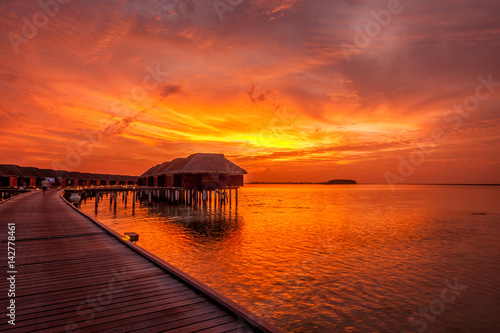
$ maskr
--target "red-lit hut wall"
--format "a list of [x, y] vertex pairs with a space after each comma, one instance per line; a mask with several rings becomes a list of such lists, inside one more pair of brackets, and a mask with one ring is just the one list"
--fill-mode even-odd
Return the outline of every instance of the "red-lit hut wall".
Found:
[[230, 177], [230, 181], [229, 186], [233, 187], [237, 187], [244, 186], [244, 175], [231, 175]]
[[202, 189], [202, 175], [200, 174], [184, 174], [186, 175], [182, 175], [182, 182], [183, 182], [182, 186], [187, 188], [190, 189], [198, 188]]
[[8, 186], [13, 187], [17, 187], [18, 179], [17, 177], [10, 177], [10, 185]]

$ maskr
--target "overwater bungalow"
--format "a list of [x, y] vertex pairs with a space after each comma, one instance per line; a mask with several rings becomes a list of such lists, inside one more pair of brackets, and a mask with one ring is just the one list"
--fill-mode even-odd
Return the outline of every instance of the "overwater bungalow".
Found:
[[67, 171], [63, 170], [55, 170], [57, 177], [56, 184], [62, 186], [66, 186], [67, 184], [67, 180], [69, 179], [69, 175]]
[[227, 159], [223, 154], [214, 154], [199, 153], [190, 155], [186, 158], [179, 158], [152, 167], [139, 177], [138, 183], [143, 186], [158, 187], [169, 187], [202, 190], [212, 190], [243, 186], [243, 177], [247, 172], [243, 169]]
[[137, 184], [138, 177], [136, 176], [123, 176], [125, 183], [125, 185], [133, 185]]
[[97, 174], [102, 178], [102, 182], [101, 180], [100, 185], [105, 186], [109, 186], [111, 185], [111, 181], [112, 179], [111, 175], [107, 174]]
[[98, 174], [84, 173], [71, 171], [47, 169], [41, 169], [33, 167], [21, 167], [16, 165], [4, 164], [0, 164], [0, 187], [9, 187], [14, 188], [23, 186], [28, 187], [40, 187], [42, 181], [48, 178], [53, 179], [56, 186], [66, 186], [69, 184], [72, 186], [99, 186], [128, 185], [136, 185], [138, 180], [137, 176], [120, 175]]
[[117, 175], [110, 175], [110, 184], [111, 186], [120, 185], [121, 177]]
[[[56, 181], [58, 176], [56, 172], [54, 170], [50, 169], [39, 169], [39, 171], [41, 175], [44, 179], [50, 179], [51, 184], [58, 185], [60, 184], [56, 184]], [[36, 184], [39, 186], [41, 186], [41, 181], [40, 184]]]
[[99, 186], [103, 184], [104, 180], [104, 179], [100, 174], [96, 174], [92, 173], [90, 174], [91, 178], [90, 185], [93, 186]]
[[17, 187], [18, 185], [19, 180], [23, 178], [24, 176], [19, 167], [20, 166], [14, 165], [0, 165], [0, 186], [3, 187]]
[[73, 186], [78, 186], [83, 185], [84, 181], [84, 180], [80, 173], [78, 172], [68, 172], [69, 179], [68, 177], [67, 181]]
[[90, 173], [80, 173], [80, 174], [82, 178], [82, 183], [81, 181], [80, 186], [91, 186], [92, 184], [93, 179], [94, 179]]
[[[31, 187], [41, 186], [41, 183], [45, 178], [40, 171], [40, 169], [32, 167], [19, 167], [23, 175], [22, 181], [23, 180], [26, 184], [26, 186]], [[18, 181], [18, 186], [22, 185]]]

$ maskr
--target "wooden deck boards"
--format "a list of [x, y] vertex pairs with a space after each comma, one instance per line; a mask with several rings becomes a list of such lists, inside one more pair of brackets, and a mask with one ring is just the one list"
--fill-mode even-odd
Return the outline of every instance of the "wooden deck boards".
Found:
[[[3, 229], [0, 237], [2, 253], [7, 253], [6, 223], [16, 223], [16, 229], [16, 326], [8, 325], [4, 310], [0, 325], [0, 331], [27, 332], [78, 332], [135, 332], [251, 332], [250, 326], [234, 314], [172, 275], [147, 258], [128, 247], [84, 216], [77, 213], [60, 198], [57, 191], [51, 190], [44, 194], [40, 191], [14, 198], [0, 205], [0, 219]], [[4, 309], [8, 306], [8, 282], [3, 278], [0, 282], [0, 305]], [[6, 258], [0, 264], [0, 269], [4, 272], [8, 271]]]

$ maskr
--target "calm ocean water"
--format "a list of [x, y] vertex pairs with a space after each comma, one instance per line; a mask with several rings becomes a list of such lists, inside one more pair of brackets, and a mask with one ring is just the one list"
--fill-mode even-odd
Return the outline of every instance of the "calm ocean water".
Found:
[[248, 185], [239, 190], [239, 206], [219, 210], [155, 204], [151, 207], [138, 204], [133, 212], [130, 195], [127, 205], [119, 200], [116, 213], [108, 201], [103, 200], [96, 215], [93, 200], [87, 200], [80, 208], [120, 233], [132, 231], [140, 234], [139, 245], [162, 258], [283, 329], [292, 332], [500, 332], [500, 187], [460, 186], [400, 186], [393, 192], [383, 185]]

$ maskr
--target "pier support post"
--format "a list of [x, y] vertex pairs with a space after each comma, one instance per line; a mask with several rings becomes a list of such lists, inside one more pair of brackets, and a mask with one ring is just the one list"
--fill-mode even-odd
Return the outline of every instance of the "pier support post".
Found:
[[206, 206], [208, 198], [208, 195], [207, 190], [203, 190], [202, 201], [203, 199], [203, 205]]
[[95, 210], [99, 209], [98, 208], [99, 200], [99, 192], [97, 192], [95, 198]]

